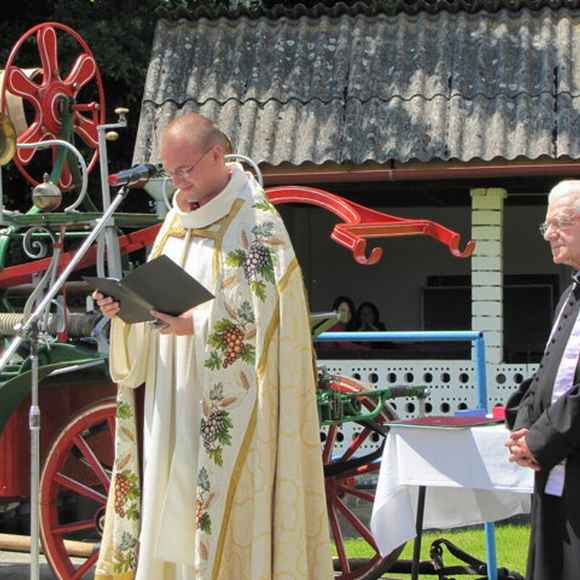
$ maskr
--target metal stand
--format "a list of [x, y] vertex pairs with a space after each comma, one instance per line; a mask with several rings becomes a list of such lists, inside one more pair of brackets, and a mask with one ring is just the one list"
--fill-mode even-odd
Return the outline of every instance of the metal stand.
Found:
[[[127, 124], [126, 115], [129, 109], [119, 108], [115, 110], [119, 117], [117, 123], [98, 125], [99, 157], [103, 211], [109, 207], [110, 202], [110, 189], [108, 181], [108, 156], [106, 144], [107, 132], [111, 129], [126, 128]], [[107, 253], [108, 272], [110, 276], [116, 277], [120, 277], [122, 270], [118, 239], [116, 235], [114, 226], [112, 222], [105, 224], [104, 237], [104, 241]], [[111, 136], [115, 139], [119, 136], [115, 133]]]
[[39, 389], [38, 356], [41, 325], [45, 310], [50, 306], [51, 302], [87, 251], [103, 230], [110, 222], [112, 215], [128, 194], [128, 187], [122, 187], [118, 193], [69, 263], [28, 318], [18, 329], [18, 333], [5, 350], [0, 359], [0, 374], [4, 369], [9, 361], [23, 342], [27, 340], [30, 344], [30, 357], [32, 365], [31, 402], [29, 414], [29, 423], [31, 442], [31, 519], [30, 523], [31, 533], [31, 553], [30, 576], [31, 580], [39, 580], [39, 490], [40, 468], [40, 426]]
[[414, 543], [411, 576], [411, 580], [418, 580], [421, 559], [420, 558], [422, 538], [423, 528], [423, 523], [425, 504], [426, 486], [419, 486], [418, 495], [418, 501], [416, 521], [416, 537]]
[[31, 441], [31, 509], [30, 515], [31, 551], [31, 561], [30, 576], [31, 580], [39, 580], [39, 574], [39, 494], [40, 460], [40, 418], [38, 366], [38, 349], [39, 339], [38, 322], [31, 327], [29, 335], [31, 346], [30, 358], [32, 365], [32, 379], [31, 402], [29, 413], [29, 426]]

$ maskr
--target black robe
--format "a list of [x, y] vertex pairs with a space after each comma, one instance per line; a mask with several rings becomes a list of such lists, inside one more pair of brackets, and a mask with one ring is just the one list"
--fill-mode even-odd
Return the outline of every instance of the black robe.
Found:
[[[539, 463], [542, 470], [536, 473], [532, 509], [532, 527], [526, 579], [531, 580], [580, 580], [580, 373], [577, 365], [573, 388], [553, 404], [551, 402], [553, 387], [563, 353], [580, 309], [580, 285], [575, 283], [564, 293], [555, 313], [562, 312], [535, 376], [521, 384], [518, 390], [510, 399], [507, 406], [507, 425], [514, 430], [524, 427], [529, 429], [526, 440], [531, 451]], [[545, 494], [544, 490], [550, 469], [566, 458], [566, 472], [563, 496], [558, 497]]]

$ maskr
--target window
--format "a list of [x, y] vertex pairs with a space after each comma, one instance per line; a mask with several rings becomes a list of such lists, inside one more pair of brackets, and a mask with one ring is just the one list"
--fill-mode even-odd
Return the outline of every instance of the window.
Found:
[[[506, 275], [504, 279], [503, 293], [504, 339], [504, 363], [527, 363], [540, 361], [549, 332], [558, 290], [558, 277], [554, 275]], [[471, 289], [468, 276], [434, 276], [427, 279], [427, 285], [422, 288], [422, 321], [424, 330], [471, 330]], [[465, 355], [469, 357], [468, 350]]]

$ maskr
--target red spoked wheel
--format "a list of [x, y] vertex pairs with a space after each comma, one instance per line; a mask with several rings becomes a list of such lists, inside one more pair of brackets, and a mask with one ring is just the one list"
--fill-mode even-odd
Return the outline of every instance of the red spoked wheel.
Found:
[[[381, 555], [375, 542], [366, 517], [361, 514], [370, 513], [374, 499], [374, 486], [369, 484], [369, 476], [379, 471], [382, 450], [388, 431], [386, 423], [397, 418], [396, 413], [386, 404], [384, 409], [374, 420], [361, 422], [346, 450], [335, 450], [340, 426], [335, 424], [329, 427], [324, 439], [322, 452], [323, 458], [327, 504], [331, 535], [336, 555], [334, 559], [335, 578], [342, 580], [373, 580], [381, 577], [398, 558], [404, 546], [385, 556]], [[370, 388], [348, 377], [333, 376], [328, 388], [345, 393], [361, 392], [361, 397], [356, 399], [370, 411], [375, 408], [376, 402], [364, 395]], [[349, 554], [350, 549], [346, 537], [353, 533], [367, 544], [368, 556], [362, 557]], [[358, 510], [349, 505], [349, 500], [358, 502]], [[372, 443], [371, 450], [366, 451], [367, 446]]]
[[[98, 156], [98, 137], [97, 126], [105, 121], [105, 101], [102, 80], [94, 56], [83, 38], [71, 28], [59, 23], [43, 23], [32, 28], [19, 39], [10, 53], [4, 73], [4, 81], [0, 98], [1, 110], [7, 113], [7, 93], [23, 99], [32, 117], [26, 129], [17, 137], [17, 144], [33, 143], [62, 137], [64, 108], [69, 107], [73, 132], [80, 137], [91, 157], [88, 166], [89, 172], [95, 166]], [[39, 83], [31, 79], [17, 63], [20, 53], [28, 50], [34, 41], [40, 61]], [[67, 75], [63, 78], [60, 71], [58, 50], [59, 38], [56, 31], [61, 31], [62, 43], [76, 42], [75, 48], [80, 47], [80, 52], [70, 65]], [[37, 149], [17, 149], [14, 161], [22, 175], [34, 186], [42, 180], [33, 178], [26, 168], [35, 156]], [[65, 191], [74, 186], [71, 170], [65, 158], [59, 181], [59, 187]], [[56, 146], [53, 151], [53, 161], [60, 152]]]
[[[61, 580], [84, 580], [92, 577], [97, 559], [104, 524], [106, 504], [114, 458], [115, 400], [109, 399], [100, 402], [83, 411], [68, 423], [53, 443], [43, 467], [40, 485], [40, 525], [45, 554], [57, 578]], [[67, 551], [68, 541], [82, 542], [86, 558], [74, 560]]]

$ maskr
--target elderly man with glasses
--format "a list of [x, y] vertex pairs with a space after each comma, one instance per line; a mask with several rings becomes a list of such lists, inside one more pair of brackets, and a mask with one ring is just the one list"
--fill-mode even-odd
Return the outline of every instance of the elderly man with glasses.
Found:
[[[151, 312], [163, 324], [159, 331], [145, 324], [125, 324], [116, 316], [120, 306], [108, 297], [95, 296], [103, 313], [112, 318], [110, 357], [111, 376], [119, 384], [115, 462], [95, 580], [249, 580], [281, 578], [300, 580], [328, 580], [333, 577], [316, 404], [311, 338], [302, 274], [282, 220], [256, 181], [237, 164], [224, 161], [224, 137], [208, 119], [194, 113], [175, 119], [161, 135], [160, 158], [178, 189], [172, 207], [155, 241], [150, 258], [164, 253], [212, 291], [216, 298], [177, 317]], [[145, 382], [142, 502], [140, 494], [134, 388]]]
[[[580, 343], [580, 280], [575, 273], [570, 287], [565, 291], [555, 312], [555, 319], [542, 360], [534, 376], [523, 383], [508, 403], [507, 419], [512, 432], [506, 443], [510, 453], [510, 460], [536, 471], [532, 515], [532, 526], [526, 580], [577, 580], [580, 576], [580, 503], [578, 494], [580, 489]], [[549, 194], [546, 221], [540, 225], [540, 233], [550, 245], [554, 263], [571, 266], [575, 272], [580, 269], [580, 182], [570, 180], [559, 183]]]

